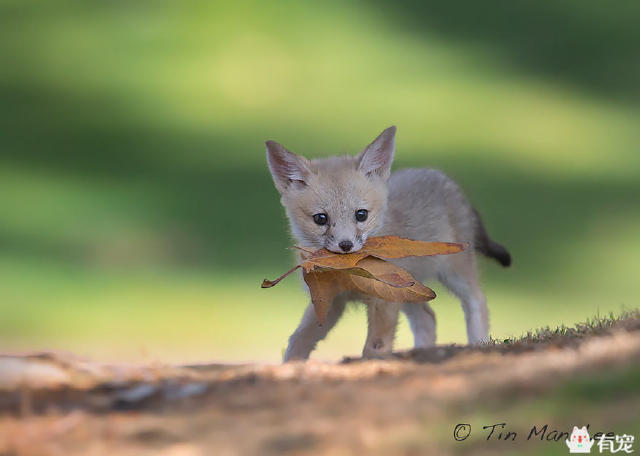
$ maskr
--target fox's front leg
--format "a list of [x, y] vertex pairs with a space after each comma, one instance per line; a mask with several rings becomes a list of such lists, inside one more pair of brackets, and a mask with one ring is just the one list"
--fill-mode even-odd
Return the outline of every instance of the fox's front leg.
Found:
[[471, 253], [463, 252], [472, 258], [465, 261], [465, 257], [450, 258], [450, 266], [445, 274], [440, 274], [440, 279], [442, 283], [460, 299], [465, 316], [469, 345], [476, 345], [489, 341], [489, 317], [486, 299], [479, 285], [474, 260]]
[[346, 301], [338, 296], [329, 308], [327, 314], [324, 324], [320, 326], [317, 320], [313, 304], [311, 304], [307, 307], [300, 323], [294, 333], [290, 336], [287, 348], [284, 357], [284, 362], [296, 360], [307, 360], [319, 341], [325, 338], [328, 333], [337, 322], [341, 316], [345, 308]]
[[403, 305], [402, 309], [408, 319], [414, 338], [414, 348], [426, 348], [434, 346], [436, 339], [436, 323], [434, 311], [427, 302], [417, 303], [410, 302]]
[[391, 354], [393, 346], [399, 311], [403, 303], [388, 302], [378, 298], [368, 297], [364, 300], [367, 306], [368, 322], [368, 330], [366, 342], [363, 351], [363, 358], [381, 358]]

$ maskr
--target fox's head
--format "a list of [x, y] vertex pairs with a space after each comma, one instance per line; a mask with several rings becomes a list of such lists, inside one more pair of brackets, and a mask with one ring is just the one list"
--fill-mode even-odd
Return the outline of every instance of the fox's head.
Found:
[[282, 196], [281, 201], [286, 210], [293, 233], [302, 246], [313, 248], [326, 248], [331, 251], [341, 253], [352, 252], [361, 249], [368, 236], [373, 235], [382, 223], [387, 203], [387, 183], [394, 154], [396, 129], [393, 125], [385, 130], [357, 156], [330, 157], [325, 159], [309, 160], [293, 153], [274, 141], [267, 141], [267, 161], [277, 189]]

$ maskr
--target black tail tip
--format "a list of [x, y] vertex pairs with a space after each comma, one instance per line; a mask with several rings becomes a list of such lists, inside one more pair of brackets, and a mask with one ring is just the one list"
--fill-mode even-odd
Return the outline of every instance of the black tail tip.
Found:
[[492, 242], [490, 246], [489, 256], [495, 259], [504, 267], [509, 267], [512, 263], [512, 259], [510, 253], [506, 249], [506, 248], [499, 244]]
[[511, 254], [503, 247], [501, 245], [494, 242], [491, 248], [491, 256], [496, 259], [496, 261], [506, 268], [511, 266]]
[[508, 267], [511, 266], [512, 261], [511, 256], [506, 250], [504, 255], [496, 256], [496, 260], [504, 267]]

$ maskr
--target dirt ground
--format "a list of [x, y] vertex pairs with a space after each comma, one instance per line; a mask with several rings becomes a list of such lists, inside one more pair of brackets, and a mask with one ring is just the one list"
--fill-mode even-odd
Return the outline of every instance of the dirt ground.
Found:
[[[336, 364], [312, 362], [281, 365], [104, 365], [62, 354], [7, 354], [0, 357], [0, 455], [159, 455], [163, 456], [321, 454], [337, 455], [366, 454], [394, 455], [457, 454], [568, 454], [563, 438], [557, 441], [546, 436], [527, 439], [531, 426], [570, 431], [572, 425], [590, 424], [590, 430], [640, 432], [640, 315], [636, 312], [614, 320], [597, 320], [575, 328], [540, 331], [518, 340], [498, 341], [479, 348], [440, 346], [425, 350], [398, 353], [388, 360], [367, 361], [348, 359]], [[497, 431], [507, 428], [518, 432], [515, 440], [496, 438]], [[504, 422], [488, 440], [486, 426]], [[459, 423], [473, 429], [467, 439], [465, 426], [454, 432]]]

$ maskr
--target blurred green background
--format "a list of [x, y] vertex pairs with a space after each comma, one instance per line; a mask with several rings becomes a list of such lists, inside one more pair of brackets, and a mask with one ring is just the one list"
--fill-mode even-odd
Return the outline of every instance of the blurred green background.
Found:
[[[313, 157], [357, 152], [389, 124], [399, 126], [395, 167], [428, 166], [441, 168], [459, 181], [483, 216], [492, 236], [511, 250], [515, 265], [507, 271], [483, 259], [480, 266], [490, 306], [493, 337], [504, 338], [540, 326], [575, 323], [588, 317], [637, 306], [640, 287], [640, 2], [622, 1], [613, 6], [598, 1], [522, 2], [306, 2], [283, 1], [261, 2], [35, 2], [0, 0], [0, 349], [4, 351], [51, 349], [68, 350], [102, 360], [169, 361], [277, 361], [308, 300], [297, 278], [290, 278], [274, 289], [260, 290], [261, 279], [281, 275], [293, 262], [285, 217], [265, 163], [263, 140], [273, 138], [298, 153]], [[365, 338], [365, 309], [353, 308], [313, 356], [328, 360], [359, 353]], [[438, 343], [465, 342], [464, 320], [457, 301], [437, 284]], [[399, 349], [411, 346], [410, 331], [403, 319], [397, 339]]]

